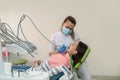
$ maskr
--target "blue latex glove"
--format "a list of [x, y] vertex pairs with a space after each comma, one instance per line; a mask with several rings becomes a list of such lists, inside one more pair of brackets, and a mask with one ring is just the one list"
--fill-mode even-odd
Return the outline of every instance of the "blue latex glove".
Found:
[[59, 48], [58, 48], [57, 52], [60, 53], [66, 53], [68, 51], [66, 50], [67, 48], [64, 44]]

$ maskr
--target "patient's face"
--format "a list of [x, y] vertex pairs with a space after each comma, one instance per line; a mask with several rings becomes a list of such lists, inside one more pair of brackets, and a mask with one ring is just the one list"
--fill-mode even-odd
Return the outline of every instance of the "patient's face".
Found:
[[71, 43], [73, 44], [70, 44], [69, 48], [67, 50], [68, 53], [73, 55], [77, 54], [76, 47], [77, 49], [77, 44], [75, 43]]

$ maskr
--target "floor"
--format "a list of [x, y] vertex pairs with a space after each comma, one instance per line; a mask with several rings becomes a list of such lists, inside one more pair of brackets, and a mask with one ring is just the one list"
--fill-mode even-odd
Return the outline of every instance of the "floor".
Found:
[[92, 76], [93, 80], [120, 80], [120, 76]]

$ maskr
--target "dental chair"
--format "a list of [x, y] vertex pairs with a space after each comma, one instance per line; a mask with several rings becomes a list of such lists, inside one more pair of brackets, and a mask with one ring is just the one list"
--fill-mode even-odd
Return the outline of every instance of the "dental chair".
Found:
[[84, 43], [80, 41], [77, 47], [78, 54], [77, 52], [77, 54], [72, 56], [73, 62], [73, 69], [75, 70], [79, 68], [79, 67], [82, 63], [83, 62], [85, 61], [90, 51], [90, 48]]
[[[90, 48], [88, 47], [89, 46], [84, 43], [80, 41], [77, 47], [77, 49], [78, 53], [76, 55], [72, 55], [71, 59], [73, 60], [73, 70], [72, 68], [73, 74], [75, 72], [77, 76], [77, 71], [78, 69], [81, 65], [86, 59], [90, 52]], [[77, 77], [80, 78], [80, 76]]]

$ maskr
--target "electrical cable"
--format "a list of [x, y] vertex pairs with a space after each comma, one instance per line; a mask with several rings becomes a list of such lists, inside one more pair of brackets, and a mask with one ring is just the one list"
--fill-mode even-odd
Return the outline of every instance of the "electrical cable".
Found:
[[23, 14], [23, 16], [21, 17], [19, 25], [21, 25], [22, 22], [25, 18], [26, 17], [29, 19], [35, 28], [40, 34], [40, 35], [44, 37], [44, 39], [45, 39], [50, 43], [57, 47], [60, 47], [60, 45], [57, 45], [52, 42], [40, 31], [31, 18], [32, 17], [30, 17], [27, 15]]

